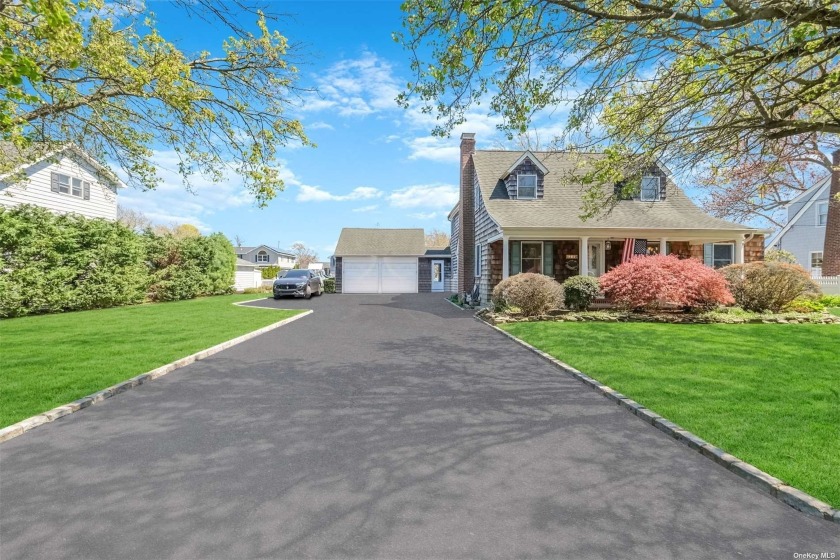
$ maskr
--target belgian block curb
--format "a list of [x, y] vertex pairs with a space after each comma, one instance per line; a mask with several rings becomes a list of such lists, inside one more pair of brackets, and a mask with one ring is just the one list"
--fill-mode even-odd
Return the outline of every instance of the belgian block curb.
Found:
[[[159, 367], [72, 402], [18, 422], [0, 430], [0, 443], [17, 437], [30, 430], [103, 401], [113, 396], [163, 376], [175, 370], [211, 356], [231, 347], [302, 318], [312, 313], [311, 309], [299, 314], [216, 345]], [[236, 305], [249, 302], [238, 302], [233, 305]]]
[[476, 313], [474, 318], [543, 358], [564, 372], [572, 376], [673, 438], [717, 463], [743, 479], [755, 488], [804, 513], [822, 518], [828, 521], [840, 524], [840, 511], [800, 490], [787, 485], [782, 481], [741, 460], [655, 413], [611, 388], [586, 375], [572, 367], [483, 319]]

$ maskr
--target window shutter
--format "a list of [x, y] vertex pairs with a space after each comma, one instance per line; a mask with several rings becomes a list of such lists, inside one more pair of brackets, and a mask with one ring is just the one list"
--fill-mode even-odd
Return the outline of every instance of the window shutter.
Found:
[[90, 200], [90, 183], [88, 182], [83, 182], [83, 196], [84, 200]]
[[554, 266], [553, 262], [554, 246], [553, 242], [544, 242], [543, 247], [543, 274], [547, 276], [554, 277], [554, 272], [553, 270]]
[[512, 242], [510, 261], [510, 276], [520, 273], [521, 269], [521, 242], [517, 241]]
[[59, 187], [58, 174], [54, 172], [51, 172], [51, 191], [54, 192], [59, 192]]
[[660, 177], [660, 200], [665, 200], [666, 196], [666, 191], [667, 177], [661, 176]]
[[617, 199], [622, 200], [627, 198], [622, 191], [624, 187], [625, 183], [624, 181], [620, 181], [615, 183], [614, 188], [614, 194]]
[[707, 243], [703, 245], [704, 249], [704, 264], [711, 267], [713, 266], [713, 243]]

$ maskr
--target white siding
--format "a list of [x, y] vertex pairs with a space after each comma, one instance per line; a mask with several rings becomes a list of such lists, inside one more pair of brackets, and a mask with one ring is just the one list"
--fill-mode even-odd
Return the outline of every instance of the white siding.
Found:
[[[99, 181], [92, 167], [78, 157], [70, 157], [63, 155], [57, 161], [47, 160], [32, 165], [26, 171], [28, 180], [19, 184], [10, 185], [0, 182], [0, 206], [12, 207], [22, 204], [30, 204], [42, 207], [56, 213], [75, 213], [90, 218], [102, 218], [116, 221], [117, 211], [117, 195], [112, 189]], [[82, 179], [91, 183], [89, 201], [71, 194], [51, 192], [51, 175], [52, 171]]]
[[237, 266], [235, 274], [235, 279], [234, 290], [241, 291], [247, 288], [256, 288], [262, 286], [262, 278], [261, 271], [256, 268], [240, 266]]
[[[811, 204], [780, 238], [776, 240], [775, 247], [791, 252], [795, 257], [798, 263], [807, 270], [811, 270], [810, 252], [823, 251], [826, 227], [818, 225], [817, 221], [818, 205], [829, 200], [830, 188], [825, 188], [821, 194], [813, 200]], [[805, 202], [792, 205], [788, 211], [788, 217], [791, 221], [803, 207]], [[806, 200], [811, 202], [810, 198]]]

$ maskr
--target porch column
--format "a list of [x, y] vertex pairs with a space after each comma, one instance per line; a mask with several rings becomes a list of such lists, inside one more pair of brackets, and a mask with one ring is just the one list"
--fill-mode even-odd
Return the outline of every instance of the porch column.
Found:
[[662, 237], [664, 238], [660, 238], [660, 254], [663, 255], [667, 255], [667, 238]]
[[743, 237], [739, 235], [735, 240], [735, 253], [734, 257], [735, 261], [735, 264], [744, 264], [744, 242]]
[[503, 244], [502, 259], [502, 280], [509, 278], [509, 272], [510, 268], [509, 263], [510, 258], [509, 253], [509, 237], [503, 234], [502, 240]]
[[578, 274], [582, 276], [588, 276], [588, 266], [589, 262], [588, 251], [588, 237], [582, 237], [578, 239], [580, 244], [579, 249], [579, 269]]

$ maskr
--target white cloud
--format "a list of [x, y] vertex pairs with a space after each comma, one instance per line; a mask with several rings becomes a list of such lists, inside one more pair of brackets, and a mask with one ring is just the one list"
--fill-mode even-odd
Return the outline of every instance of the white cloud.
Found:
[[394, 77], [391, 65], [384, 59], [369, 51], [365, 51], [359, 58], [342, 60], [332, 65], [316, 79], [318, 93], [307, 98], [300, 110], [307, 112], [317, 112], [329, 109], [341, 116], [364, 116], [383, 111], [398, 109], [395, 99], [401, 90], [400, 82]]
[[417, 213], [409, 214], [409, 216], [416, 219], [425, 220], [429, 220], [437, 218], [439, 216], [443, 215], [443, 212], [419, 212]]
[[322, 129], [331, 130], [335, 130], [334, 126], [322, 121], [318, 121], [305, 126], [305, 129], [312, 130], [318, 130]]
[[296, 198], [297, 202], [314, 202], [335, 201], [364, 200], [377, 198], [383, 195], [381, 191], [372, 187], [358, 187], [354, 189], [349, 193], [342, 195], [333, 194], [316, 186], [305, 185], [301, 184], [299, 188], [300, 189]]
[[370, 206], [365, 206], [353, 209], [351, 210], [354, 212], [360, 213], [369, 212], [375, 211], [378, 207], [378, 205], [368, 205]]
[[[127, 189], [120, 192], [118, 202], [120, 206], [143, 212], [153, 222], [161, 224], [180, 223], [191, 223], [204, 232], [210, 232], [211, 228], [206, 221], [212, 215], [224, 210], [247, 205], [253, 203], [253, 197], [243, 186], [241, 178], [232, 173], [221, 182], [215, 183], [197, 175], [190, 176], [190, 192], [184, 186], [182, 177], [177, 171], [179, 160], [178, 155], [173, 151], [154, 151], [151, 160], [156, 167], [161, 182], [156, 189], [148, 191]], [[293, 174], [284, 168], [282, 173], [293, 178]]]
[[419, 207], [442, 208], [447, 208], [451, 207], [458, 201], [459, 195], [459, 190], [457, 186], [448, 184], [430, 184], [428, 185], [414, 185], [395, 191], [388, 196], [388, 200], [392, 206], [400, 208], [415, 208]]

